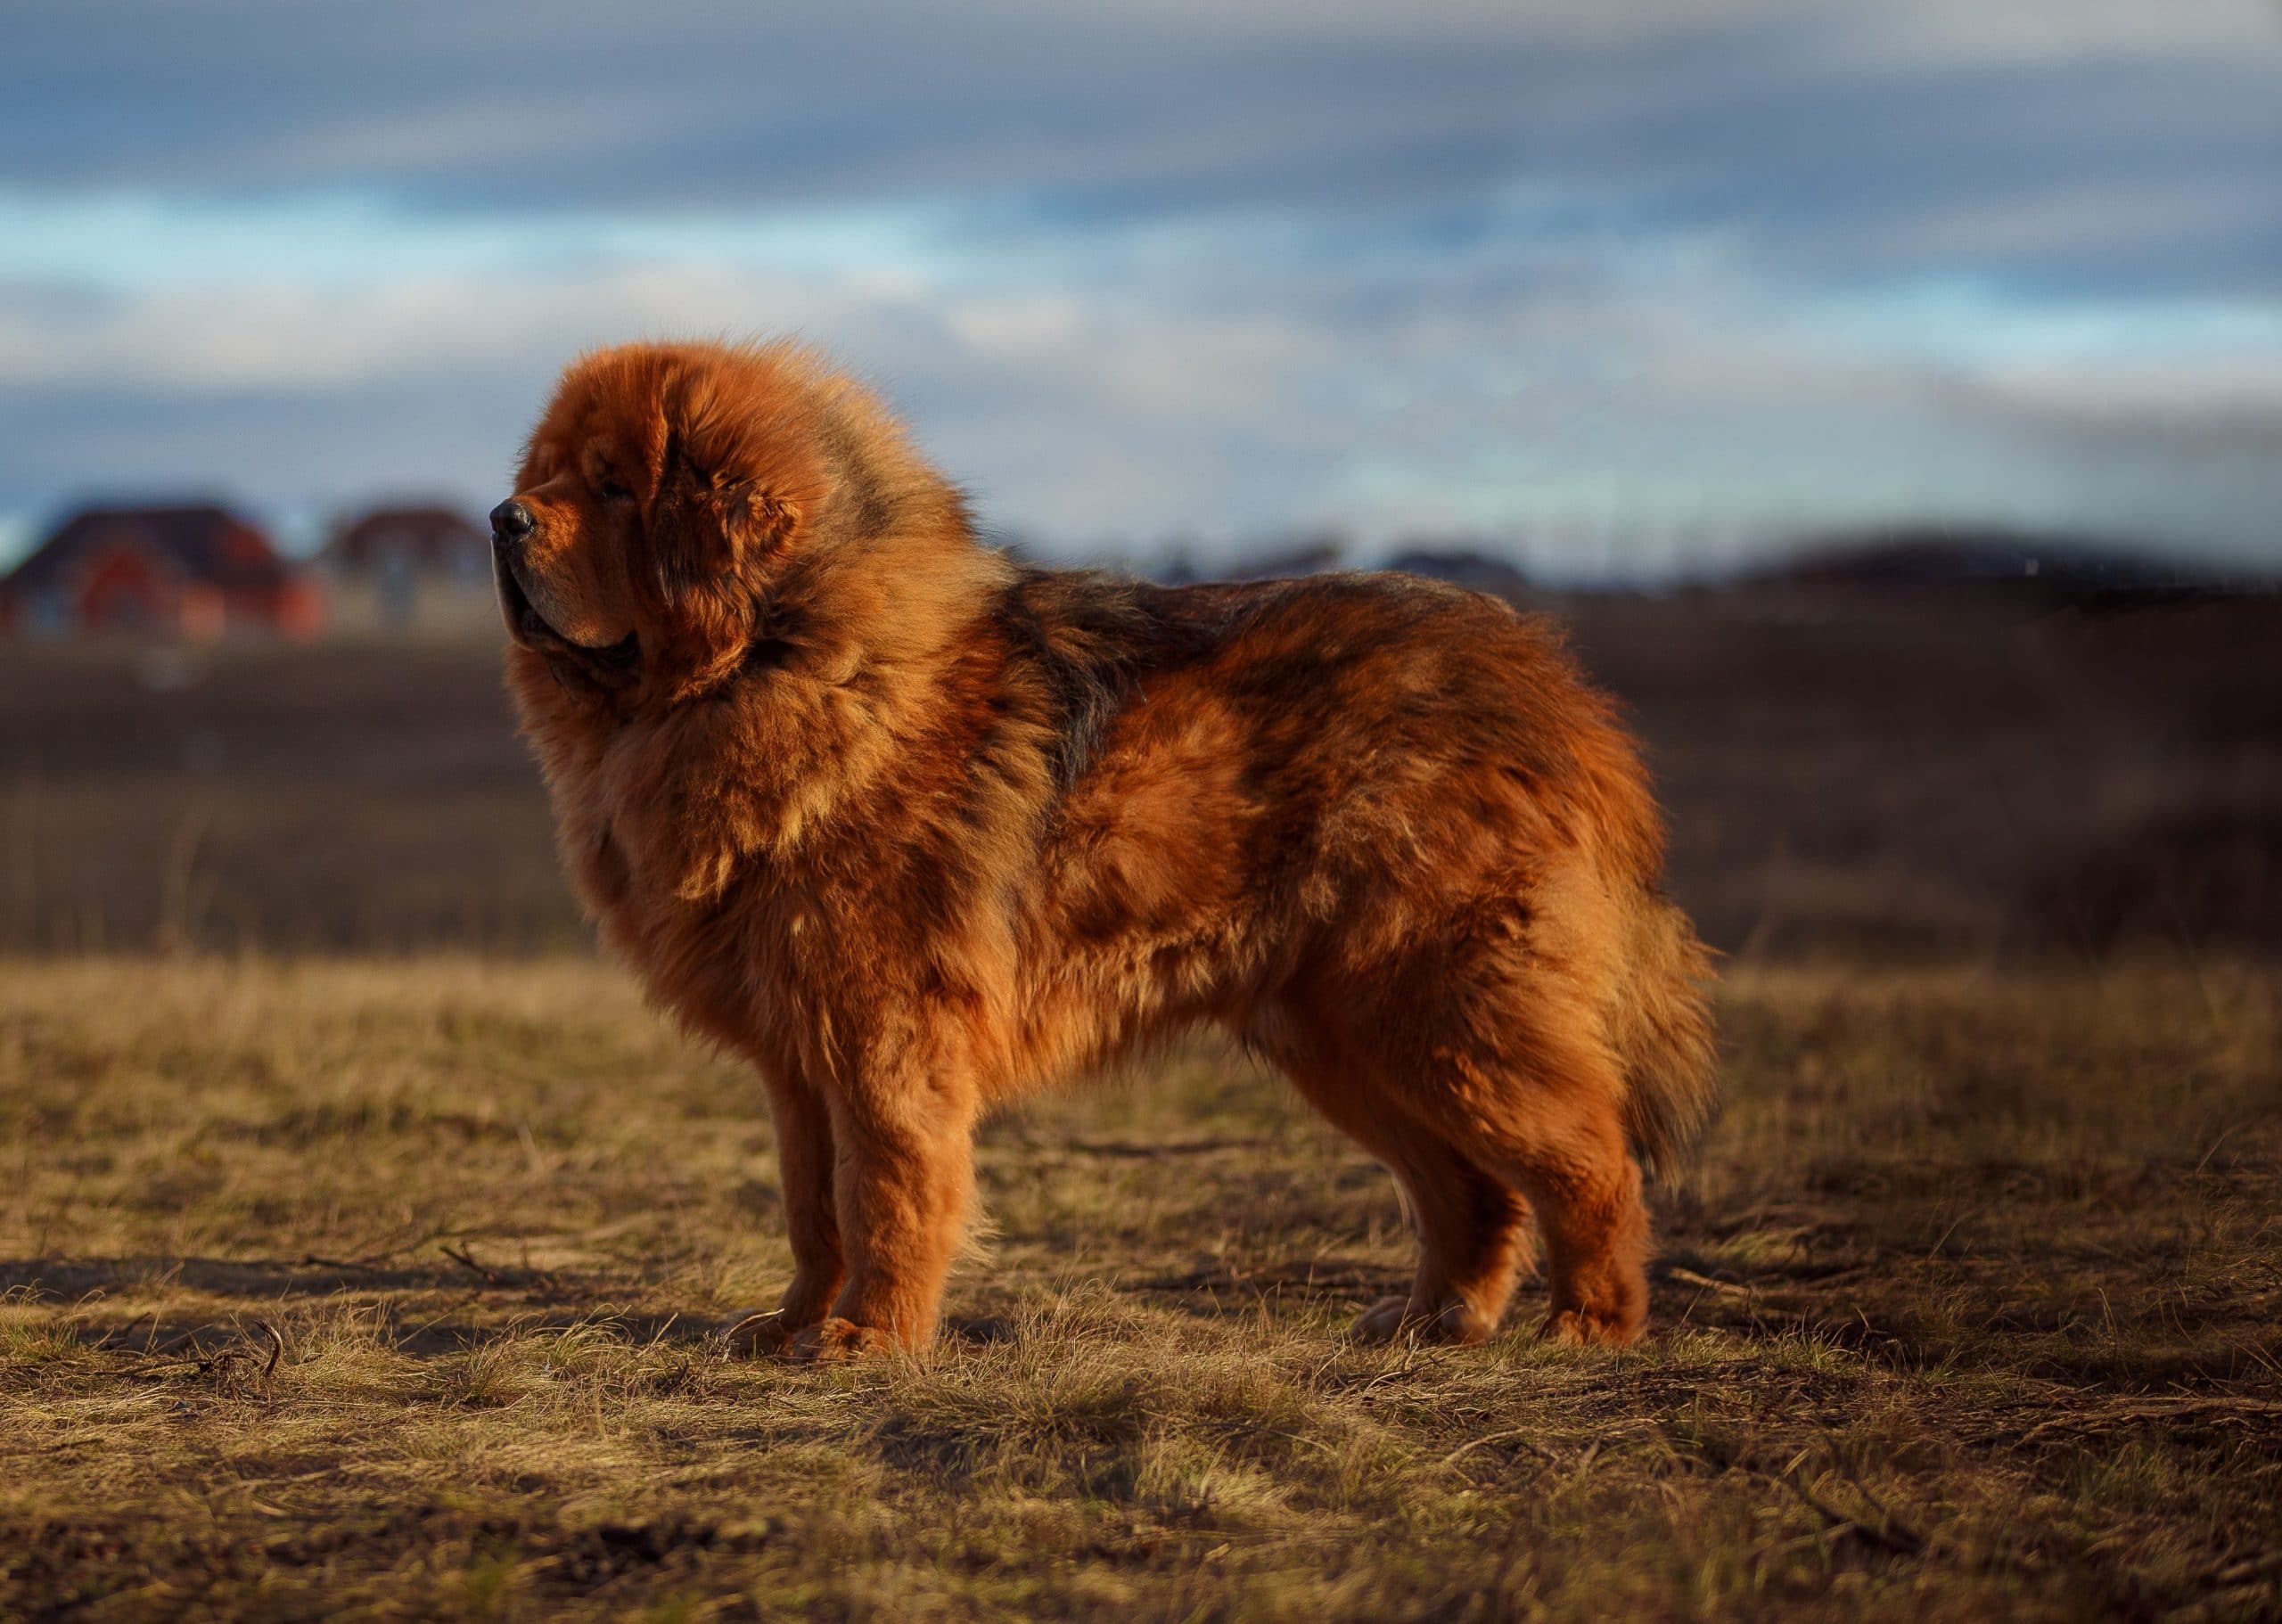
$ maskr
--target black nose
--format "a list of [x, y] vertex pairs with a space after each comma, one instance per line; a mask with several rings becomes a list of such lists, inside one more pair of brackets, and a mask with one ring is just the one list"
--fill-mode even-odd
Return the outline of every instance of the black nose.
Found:
[[495, 545], [503, 547], [521, 544], [536, 528], [536, 520], [529, 509], [518, 500], [511, 498], [494, 508], [489, 514]]

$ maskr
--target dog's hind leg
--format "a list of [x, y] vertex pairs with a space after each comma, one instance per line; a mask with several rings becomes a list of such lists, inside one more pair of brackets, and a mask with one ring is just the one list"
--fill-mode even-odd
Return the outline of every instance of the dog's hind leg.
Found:
[[[1648, 1226], [1640, 1172], [1628, 1144], [1621, 1112], [1622, 1082], [1612, 1062], [1590, 1046], [1538, 1043], [1526, 1069], [1493, 1078], [1468, 1077], [1468, 1086], [1437, 1099], [1470, 1156], [1522, 1189], [1535, 1210], [1545, 1241], [1550, 1299], [1545, 1333], [1568, 1341], [1622, 1344], [1637, 1340], [1646, 1323]], [[1448, 1111], [1456, 1098], [1468, 1102], [1463, 1111]]]
[[1395, 1089], [1388, 1106], [1440, 1136], [1475, 1167], [1525, 1197], [1544, 1239], [1550, 1302], [1545, 1332], [1565, 1341], [1621, 1344], [1637, 1340], [1646, 1323], [1648, 1228], [1640, 1171], [1627, 1129], [1627, 1079], [1607, 1040], [1602, 994], [1610, 976], [1589, 893], [1564, 896], [1560, 925], [1476, 918], [1386, 979], [1375, 1001], [1363, 1006], [1361, 985], [1350, 1006], [1371, 1008], [1376, 1020], [1349, 1029], [1376, 1039], [1376, 1061]]
[[1512, 1188], [1484, 1171], [1427, 1127], [1388, 1111], [1384, 1101], [1363, 1097], [1351, 1083], [1322, 1068], [1292, 1070], [1295, 1085], [1318, 1111], [1389, 1168], [1401, 1185], [1420, 1242], [1417, 1270], [1408, 1296], [1383, 1299], [1358, 1317], [1349, 1333], [1359, 1341], [1383, 1341], [1410, 1335], [1427, 1341], [1476, 1342], [1491, 1334], [1502, 1316], [1528, 1251], [1528, 1205]]

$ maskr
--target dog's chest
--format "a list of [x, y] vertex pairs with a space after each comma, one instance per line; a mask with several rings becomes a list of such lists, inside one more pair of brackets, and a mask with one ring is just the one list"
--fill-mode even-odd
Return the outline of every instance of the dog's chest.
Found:
[[812, 967], [801, 947], [815, 936], [809, 906], [784, 889], [772, 865], [757, 857], [738, 864], [730, 882], [718, 893], [694, 898], [679, 894], [673, 881], [683, 870], [686, 835], [656, 803], [661, 789], [653, 784], [649, 800], [593, 792], [566, 810], [562, 843], [573, 882], [606, 944], [644, 980], [654, 999], [701, 1029], [747, 1046], [755, 1024], [773, 1025], [800, 1003], [799, 987]]

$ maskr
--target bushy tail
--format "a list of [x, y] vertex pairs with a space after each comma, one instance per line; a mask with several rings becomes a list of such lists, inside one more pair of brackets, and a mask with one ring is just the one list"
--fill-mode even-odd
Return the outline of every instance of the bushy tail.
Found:
[[1636, 916], [1627, 979], [1611, 1022], [1611, 1038], [1627, 1079], [1626, 1125], [1634, 1154], [1649, 1174], [1662, 1181], [1679, 1175], [1713, 1111], [1716, 1084], [1716, 1054], [1708, 999], [1713, 978], [1711, 953], [1698, 939], [1687, 917], [1659, 895], [1643, 896]]

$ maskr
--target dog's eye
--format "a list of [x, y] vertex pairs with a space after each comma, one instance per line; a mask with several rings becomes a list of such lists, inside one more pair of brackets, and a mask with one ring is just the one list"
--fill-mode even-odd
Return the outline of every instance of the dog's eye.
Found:
[[598, 480], [596, 486], [597, 494], [605, 501], [617, 502], [631, 500], [633, 494], [629, 488], [605, 476]]

